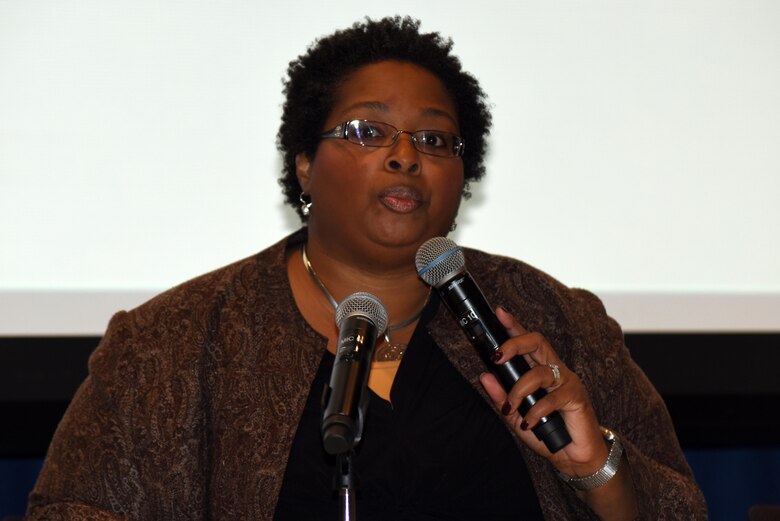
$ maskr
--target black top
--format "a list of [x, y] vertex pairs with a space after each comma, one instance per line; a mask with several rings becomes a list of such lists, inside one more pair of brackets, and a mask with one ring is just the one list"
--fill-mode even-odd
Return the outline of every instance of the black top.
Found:
[[[439, 305], [433, 294], [398, 369], [390, 394], [392, 405], [372, 392], [361, 443], [357, 446], [354, 464], [360, 481], [357, 494], [357, 519], [366, 521], [437, 520], [539, 520], [543, 519], [527, 469], [513, 438], [492, 409], [450, 363], [423, 327]], [[328, 352], [321, 362], [293, 443], [274, 519], [278, 521], [318, 520], [339, 521], [339, 499], [334, 491], [335, 459], [323, 451], [320, 431], [322, 389], [329, 382], [334, 356]]]

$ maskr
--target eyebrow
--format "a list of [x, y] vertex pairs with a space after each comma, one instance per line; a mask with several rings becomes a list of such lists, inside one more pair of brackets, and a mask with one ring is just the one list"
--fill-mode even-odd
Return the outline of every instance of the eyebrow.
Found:
[[[389, 106], [384, 103], [377, 101], [365, 101], [361, 102], [358, 102], [347, 107], [342, 111], [343, 115], [353, 110], [363, 108], [386, 113], [390, 111]], [[457, 120], [448, 112], [444, 110], [432, 107], [427, 107], [420, 111], [422, 116], [428, 116], [443, 117], [449, 120], [457, 126], [458, 124]]]

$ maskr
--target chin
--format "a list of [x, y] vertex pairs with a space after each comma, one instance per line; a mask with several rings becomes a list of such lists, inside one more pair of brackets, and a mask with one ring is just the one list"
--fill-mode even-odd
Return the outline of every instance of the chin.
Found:
[[448, 231], [436, 231], [427, 230], [425, 231], [417, 231], [413, 232], [407, 231], [404, 233], [392, 233], [383, 236], [382, 242], [387, 246], [401, 248], [411, 248], [416, 252], [419, 247], [426, 241], [434, 237], [447, 235]]
[[389, 247], [410, 247], [415, 249], [430, 238], [438, 236], [446, 236], [449, 230], [451, 220], [439, 223], [432, 223], [426, 219], [378, 219], [374, 221], [374, 225], [369, 233], [378, 242]]

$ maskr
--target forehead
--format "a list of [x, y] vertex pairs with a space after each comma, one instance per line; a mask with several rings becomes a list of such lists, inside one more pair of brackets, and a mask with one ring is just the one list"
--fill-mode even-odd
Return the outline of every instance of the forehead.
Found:
[[442, 81], [428, 70], [412, 63], [396, 61], [385, 61], [363, 66], [346, 76], [335, 92], [331, 115], [335, 119], [346, 117], [360, 117], [354, 112], [386, 112], [391, 114], [451, 119], [457, 125], [457, 114], [453, 100]]

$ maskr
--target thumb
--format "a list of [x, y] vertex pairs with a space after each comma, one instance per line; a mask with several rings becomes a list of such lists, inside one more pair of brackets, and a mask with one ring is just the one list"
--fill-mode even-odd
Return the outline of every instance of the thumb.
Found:
[[482, 373], [479, 378], [480, 382], [497, 409], [501, 410], [507, 399], [507, 394], [495, 376], [490, 373]]

